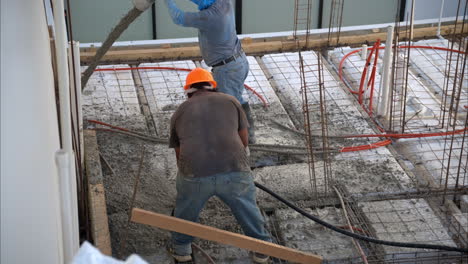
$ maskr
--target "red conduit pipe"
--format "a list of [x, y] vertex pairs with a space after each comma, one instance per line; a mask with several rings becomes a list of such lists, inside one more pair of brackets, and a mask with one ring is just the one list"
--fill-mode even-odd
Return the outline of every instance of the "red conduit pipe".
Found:
[[[446, 51], [454, 52], [462, 54], [466, 53], [463, 51], [440, 47], [423, 46], [413, 45], [409, 46], [407, 45], [403, 45], [405, 46], [400, 46], [397, 48], [411, 48], [428, 49], [432, 49]], [[346, 54], [343, 57], [340, 62], [338, 71], [339, 73], [340, 80], [343, 81], [343, 65], [347, 58], [352, 55], [361, 51], [363, 50], [361, 49], [357, 49], [355, 50], [350, 52]], [[352, 90], [348, 88], [351, 93], [355, 94], [359, 94], [359, 92], [357, 91]], [[369, 48], [372, 52], [374, 49], [374, 47], [370, 48]], [[379, 47], [379, 49], [385, 49], [385, 47]]]
[[118, 130], [126, 132], [128, 132], [132, 133], [132, 131], [128, 130], [127, 129], [115, 126], [99, 121], [95, 120], [88, 120], [88, 122], [97, 124], [105, 126]]
[[355, 135], [343, 136], [346, 138], [352, 138], [373, 137], [377, 137], [394, 138], [398, 139], [405, 138], [417, 138], [432, 137], [443, 136], [460, 134], [464, 132], [466, 130], [468, 130], [468, 128], [464, 128], [458, 130], [447, 132], [426, 133], [422, 133], [402, 134], [373, 134]]
[[378, 58], [379, 54], [380, 40], [379, 38], [376, 44], [377, 48], [376, 50], [373, 68], [372, 73], [370, 79], [372, 80], [370, 96], [369, 105], [369, 115], [372, 116], [372, 111], [373, 97], [375, 86], [375, 79], [377, 67]]
[[364, 91], [363, 89], [365, 80], [367, 75], [368, 66], [370, 65], [370, 61], [375, 50], [375, 46], [374, 46], [368, 56], [365, 63], [365, 66], [362, 73], [359, 87], [359, 91], [355, 94], [358, 94], [358, 101], [362, 106], [362, 98]]
[[[428, 133], [423, 133], [401, 134], [374, 134], [352, 135], [347, 135], [342, 137], [347, 138], [357, 138], [370, 137], [368, 138], [377, 137], [394, 138], [398, 139], [403, 138], [414, 138], [433, 137], [450, 135], [454, 135], [464, 133], [465, 130], [468, 130], [468, 128], [463, 128], [465, 129], [461, 129], [453, 131], [446, 132]], [[88, 122], [97, 124], [109, 127], [126, 132], [135, 133], [135, 132], [119, 127], [100, 121], [94, 120], [88, 120]], [[353, 148], [360, 147], [361, 146], [357, 146]], [[363, 146], [367, 146], [369, 145], [365, 145]]]
[[384, 140], [386, 141], [381, 141], [374, 143], [366, 145], [351, 147], [344, 147], [339, 151], [342, 152], [350, 152], [364, 150], [368, 150], [377, 148], [381, 147], [386, 146], [392, 143], [392, 141], [390, 140]]
[[[360, 86], [359, 87], [359, 91], [357, 92], [348, 87], [348, 90], [353, 94], [359, 94], [358, 100], [361, 107], [363, 103], [362, 99], [364, 91], [363, 87], [366, 74], [367, 74], [367, 69], [370, 62], [370, 59], [374, 51], [377, 50], [374, 65], [376, 67], [378, 56], [378, 50], [386, 48], [384, 47], [380, 47], [380, 40], [377, 41], [372, 48], [370, 48], [371, 52], [368, 57], [366, 61], [365, 67], [361, 76]], [[465, 54], [465, 52], [457, 50], [440, 47], [423, 46], [417, 45], [412, 46], [404, 45], [397, 48], [410, 48], [431, 49], [454, 52], [458, 53]], [[366, 90], [370, 82], [372, 83], [372, 88], [369, 106], [369, 110], [363, 108], [372, 118], [372, 111], [373, 93], [375, 81], [375, 74], [374, 69], [370, 78], [366, 88]], [[343, 65], [347, 58], [353, 54], [361, 51], [363, 49], [357, 49], [346, 54], [343, 57], [340, 62], [338, 72], [339, 70], [339, 76], [341, 81], [343, 81]], [[374, 121], [378, 129], [382, 132], [386, 131], [382, 128]]]
[[[166, 67], [127, 67], [123, 68], [102, 68], [94, 70], [96, 71], [114, 71], [133, 70], [163, 70], [184, 71], [189, 72], [193, 70], [191, 69], [186, 68]], [[265, 99], [257, 92], [251, 87], [244, 83], [244, 87], [249, 90], [256, 96], [261, 100], [265, 108], [269, 106]]]
[[[462, 133], [466, 128], [464, 129], [455, 131], [455, 132], [434, 133], [418, 134], [399, 134], [377, 135], [355, 135], [347, 136], [348, 138], [355, 137], [378, 137], [383, 136], [399, 138], [405, 138], [426, 137], [441, 136], [451, 134], [455, 134]], [[393, 142], [389, 139], [388, 140], [380, 141], [375, 143], [357, 146], [349, 147], [344, 147], [339, 150], [339, 152], [352, 152], [364, 150], [368, 150], [386, 146]], [[88, 120], [88, 122], [110, 127], [114, 129], [131, 133], [135, 133], [126, 129], [111, 125], [100, 121], [94, 120]], [[110, 129], [98, 129], [100, 130], [109, 131], [113, 131]]]

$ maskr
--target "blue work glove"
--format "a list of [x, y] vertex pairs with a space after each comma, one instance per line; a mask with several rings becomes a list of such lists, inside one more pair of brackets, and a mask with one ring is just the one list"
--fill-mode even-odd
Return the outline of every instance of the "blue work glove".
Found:
[[216, 1], [214, 0], [189, 0], [194, 3], [198, 6], [198, 8], [200, 11], [208, 8]]
[[174, 0], [165, 0], [165, 2], [169, 10], [170, 15], [174, 23], [178, 25], [183, 25], [184, 21], [184, 12], [179, 9], [175, 3]]

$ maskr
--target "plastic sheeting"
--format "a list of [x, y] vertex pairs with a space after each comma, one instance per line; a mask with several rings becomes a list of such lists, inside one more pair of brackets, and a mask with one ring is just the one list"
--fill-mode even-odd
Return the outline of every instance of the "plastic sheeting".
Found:
[[118, 260], [103, 254], [89, 242], [84, 242], [77, 253], [73, 260], [71, 264], [149, 264], [140, 257], [136, 255], [132, 255], [125, 261]]

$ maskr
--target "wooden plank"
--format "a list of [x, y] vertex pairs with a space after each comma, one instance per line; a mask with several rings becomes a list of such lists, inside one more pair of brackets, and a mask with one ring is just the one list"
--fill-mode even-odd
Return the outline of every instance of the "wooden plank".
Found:
[[[111, 49], [102, 59], [102, 63], [114, 63], [177, 60], [194, 59], [201, 60], [201, 54], [197, 43], [189, 43], [184, 46], [174, 47], [161, 46], [140, 48], [131, 47], [125, 48], [120, 47]], [[249, 39], [243, 42], [243, 47], [247, 55], [261, 55], [270, 53], [287, 52], [293, 52], [297, 50], [296, 42], [289, 38], [274, 38], [270, 39], [265, 39], [257, 40]], [[387, 34], [384, 30], [360, 30], [352, 33], [348, 32], [341, 34], [338, 46], [354, 46], [366, 43], [373, 43], [378, 39], [385, 41]], [[327, 47], [328, 43], [328, 34], [313, 34], [310, 38], [306, 49], [315, 49]], [[432, 38], [437, 36], [437, 27], [423, 27], [414, 29], [414, 39]], [[96, 52], [96, 49], [88, 48], [81, 51], [81, 61], [85, 64], [89, 62]], [[441, 27], [441, 35], [447, 35], [453, 34], [455, 25], [446, 25]], [[407, 30], [400, 29], [400, 41], [406, 40]], [[458, 34], [468, 34], [468, 27], [465, 27], [462, 32], [462, 28], [458, 27]], [[305, 46], [305, 42], [303, 39], [300, 43], [301, 48]], [[334, 37], [331, 44], [335, 44]]]
[[91, 233], [94, 241], [94, 245], [104, 254], [111, 256], [112, 254], [110, 235], [109, 229], [105, 195], [105, 190], [103, 184], [103, 179], [98, 146], [96, 135], [96, 132], [92, 130], [84, 130], [85, 152], [85, 161], [86, 175], [88, 179], [88, 192], [89, 210], [91, 229]]
[[91, 233], [94, 241], [94, 245], [104, 254], [110, 256], [112, 255], [110, 236], [106, 204], [105, 196], [105, 192], [103, 184], [90, 184], [89, 187], [89, 201], [91, 229]]
[[318, 264], [322, 262], [322, 257], [308, 253], [303, 252], [272, 243], [253, 238], [200, 224], [165, 215], [143, 210], [135, 207], [132, 211], [131, 221], [137, 223], [148, 225], [197, 237], [208, 240], [249, 250], [296, 263], [311, 264]]

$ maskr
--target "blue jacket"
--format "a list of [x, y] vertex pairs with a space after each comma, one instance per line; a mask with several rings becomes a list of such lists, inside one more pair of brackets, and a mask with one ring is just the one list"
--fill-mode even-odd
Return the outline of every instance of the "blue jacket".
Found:
[[170, 13], [174, 23], [187, 27], [193, 27], [198, 29], [199, 44], [202, 56], [206, 64], [211, 66], [241, 51], [241, 44], [237, 36], [235, 25], [234, 9], [230, 0], [217, 0], [209, 7], [198, 12], [184, 12], [178, 9], [173, 0], [166, 0]]

